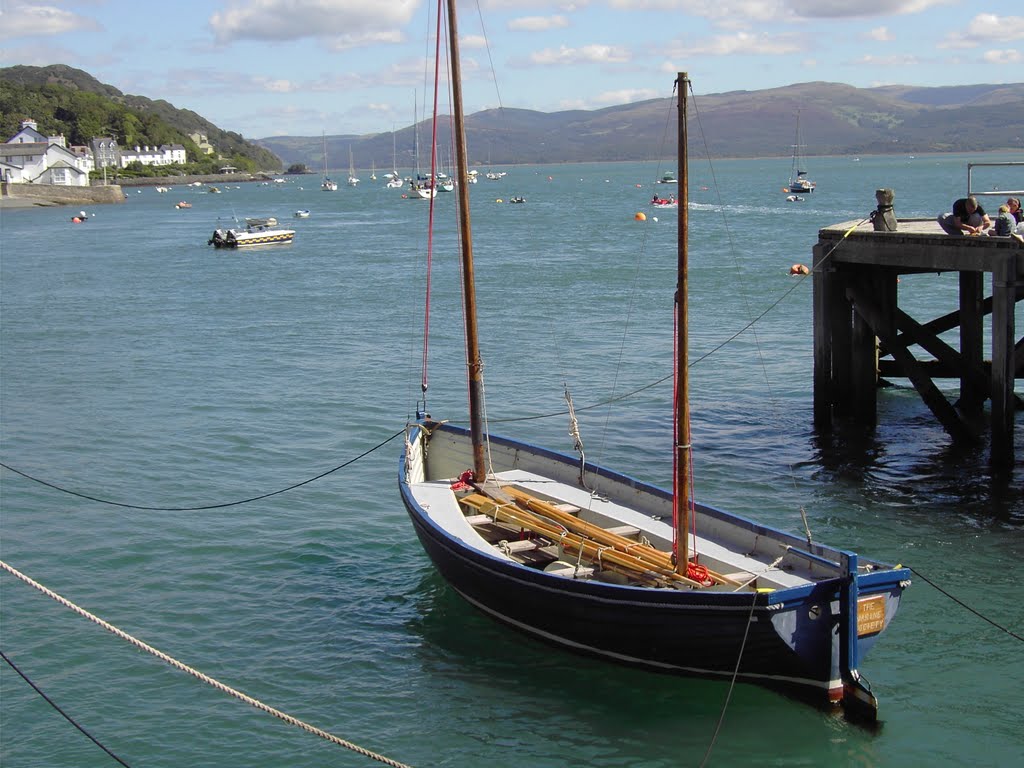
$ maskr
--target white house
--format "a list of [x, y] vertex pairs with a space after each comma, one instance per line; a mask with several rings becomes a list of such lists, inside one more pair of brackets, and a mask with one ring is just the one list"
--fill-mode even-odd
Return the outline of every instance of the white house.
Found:
[[8, 139], [7, 143], [37, 143], [56, 144], [62, 147], [66, 147], [65, 136], [61, 135], [46, 137], [37, 130], [37, 125], [36, 121], [29, 119], [22, 120], [20, 129], [15, 135]]
[[26, 183], [49, 184], [68, 186], [89, 186], [89, 174], [78, 166], [78, 159], [75, 154], [63, 146], [41, 142], [23, 142], [0, 144], [0, 171], [3, 175], [3, 180], [12, 183]]
[[70, 186], [89, 186], [89, 176], [79, 156], [67, 148], [64, 136], [47, 137], [39, 132], [35, 121], [27, 119], [22, 121], [20, 130], [4, 144], [0, 145], [0, 175], [4, 181], [11, 183], [31, 183]]
[[180, 144], [165, 145], [158, 147], [142, 147], [136, 146], [134, 150], [124, 149], [120, 150], [120, 164], [123, 169], [133, 162], [138, 162], [144, 165], [155, 165], [184, 164], [187, 160], [185, 148]]
[[94, 156], [89, 147], [81, 145], [73, 145], [69, 148], [76, 157], [76, 166], [88, 174], [96, 168]]

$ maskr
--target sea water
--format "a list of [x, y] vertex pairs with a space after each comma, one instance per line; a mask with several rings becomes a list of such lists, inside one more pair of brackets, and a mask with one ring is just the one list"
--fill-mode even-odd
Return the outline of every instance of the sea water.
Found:
[[[70, 208], [0, 211], [0, 406], [3, 464], [0, 480], [0, 545], [4, 562], [124, 631], [251, 697], [360, 746], [413, 766], [681, 766], [807, 766], [1016, 765], [1024, 753], [1021, 684], [1024, 623], [1018, 580], [1024, 555], [1024, 427], [1017, 417], [1017, 469], [1009, 479], [990, 472], [987, 448], [956, 448], [905, 379], [879, 394], [878, 427], [838, 439], [812, 430], [812, 281], [788, 275], [792, 263], [809, 264], [819, 228], [868, 217], [877, 187], [892, 187], [898, 217], [933, 217], [966, 191], [967, 163], [1020, 158], [996, 155], [813, 158], [808, 168], [818, 190], [795, 204], [784, 200], [789, 158], [691, 163], [690, 336], [696, 495], [701, 500], [788, 530], [804, 531], [801, 509], [814, 539], [918, 571], [896, 619], [860, 667], [881, 702], [881, 727], [869, 731], [760, 687], [655, 675], [579, 658], [500, 627], [463, 602], [432, 569], [413, 534], [396, 489], [403, 428], [422, 400], [435, 417], [465, 420], [465, 372], [454, 234], [446, 223], [427, 241], [428, 204], [369, 181], [326, 194], [312, 175], [264, 185], [127, 190], [125, 204], [92, 207], [86, 224], [72, 224]], [[664, 485], [670, 483], [672, 320], [677, 230], [675, 212], [649, 206], [664, 166], [637, 163], [512, 167], [501, 181], [482, 180], [470, 190], [488, 417], [495, 431], [571, 452], [564, 390], [572, 395], [588, 460]], [[127, 764], [139, 766], [364, 766], [371, 760], [275, 719], [145, 653], [4, 572], [0, 574], [2, 651], [53, 703]], [[0, 664], [0, 758], [5, 768], [112, 765], [114, 760], [67, 722], [7, 664]], [[213, 230], [246, 216], [274, 216], [297, 232], [292, 245], [229, 252], [206, 245]], [[904, 276], [900, 301], [921, 323], [956, 308], [956, 275]], [[1021, 190], [1024, 179], [975, 170], [974, 184]], [[432, 256], [430, 332], [423, 372], [427, 248]], [[442, 192], [435, 202], [437, 220], [450, 220], [455, 198]]]

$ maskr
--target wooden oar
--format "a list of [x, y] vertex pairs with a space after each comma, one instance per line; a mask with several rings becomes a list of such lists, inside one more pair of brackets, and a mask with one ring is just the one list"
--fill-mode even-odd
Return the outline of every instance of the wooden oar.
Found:
[[[552, 503], [538, 498], [527, 492], [512, 486], [506, 486], [501, 489], [521, 505], [544, 516], [549, 517], [562, 525], [602, 544], [613, 547], [617, 550], [637, 557], [647, 563], [660, 568], [675, 570], [671, 554], [655, 548], [647, 544], [639, 543], [590, 523], [560, 509]], [[739, 582], [709, 570], [707, 575], [716, 583], [740, 586]]]
[[701, 588], [701, 583], [678, 574], [672, 568], [645, 561], [635, 555], [619, 551], [613, 547], [585, 538], [554, 521], [544, 519], [509, 502], [504, 502], [489, 498], [479, 493], [459, 499], [495, 519], [513, 523], [525, 529], [542, 535], [560, 545], [562, 549], [572, 555], [581, 555], [590, 562], [597, 562], [604, 567], [611, 565], [617, 570], [624, 570], [628, 575], [652, 581], [661, 586], [668, 586], [668, 582], [678, 582]]

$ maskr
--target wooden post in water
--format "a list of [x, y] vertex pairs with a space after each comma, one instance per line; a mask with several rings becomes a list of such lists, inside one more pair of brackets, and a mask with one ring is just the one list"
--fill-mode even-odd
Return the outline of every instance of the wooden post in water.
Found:
[[980, 413], [983, 403], [989, 394], [980, 383], [979, 377], [967, 374], [972, 370], [980, 371], [983, 367], [983, 290], [982, 273], [973, 271], [959, 273], [960, 352], [963, 357], [965, 368], [960, 380], [960, 397], [959, 406], [964, 412], [974, 415]]
[[1015, 303], [1020, 293], [1024, 293], [1019, 276], [1024, 269], [1024, 259], [1019, 250], [1005, 253], [993, 266], [992, 289], [992, 355], [991, 378], [992, 420], [992, 462], [997, 466], [1012, 467], [1014, 459], [1013, 434], [1013, 425], [1016, 400], [1013, 390], [1018, 367], [1015, 363]]

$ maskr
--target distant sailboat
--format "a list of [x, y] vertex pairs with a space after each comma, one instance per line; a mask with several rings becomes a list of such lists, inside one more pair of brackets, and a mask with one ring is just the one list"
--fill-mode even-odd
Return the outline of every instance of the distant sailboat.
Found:
[[385, 186], [388, 188], [400, 188], [404, 186], [403, 180], [397, 170], [396, 133], [393, 126], [392, 134], [393, 142], [393, 159], [392, 170], [384, 176], [389, 179]]
[[349, 186], [357, 186], [360, 180], [356, 175], [354, 165], [351, 146], [349, 147], [350, 165], [347, 182]]
[[323, 135], [323, 177], [321, 187], [322, 191], [337, 191], [338, 187], [337, 183], [330, 179], [327, 174], [328, 161], [327, 156], [327, 147], [325, 133]]
[[786, 192], [800, 194], [813, 192], [816, 187], [816, 183], [806, 178], [807, 171], [803, 169], [804, 162], [801, 156], [801, 146], [800, 125], [799, 120], [800, 116], [799, 109], [797, 113], [795, 142], [793, 146], [793, 159], [789, 183]]

